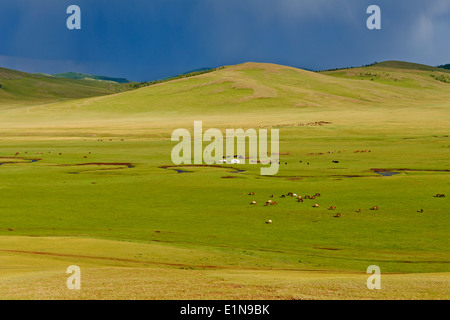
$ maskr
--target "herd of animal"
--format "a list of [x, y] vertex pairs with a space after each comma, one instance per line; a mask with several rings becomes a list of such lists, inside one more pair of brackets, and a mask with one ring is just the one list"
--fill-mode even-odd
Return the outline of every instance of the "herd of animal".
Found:
[[[305, 202], [303, 201], [307, 199], [309, 200], [313, 200], [321, 196], [321, 194], [320, 193], [316, 193], [312, 196], [308, 195], [305, 195], [304, 197], [291, 192], [288, 192], [290, 193], [280, 195], [279, 199], [280, 198], [292, 197], [298, 200], [296, 201], [299, 202]], [[265, 202], [264, 206], [268, 206], [277, 205], [279, 204], [275, 201], [271, 199], [270, 199]], [[445, 198], [445, 194], [437, 194], [433, 197], [444, 198]], [[379, 206], [373, 206], [373, 207], [369, 209], [375, 211], [379, 210]], [[336, 206], [331, 206], [327, 209], [332, 211], [336, 210]], [[336, 218], [340, 218], [341, 217], [341, 213], [337, 213], [334, 217]], [[258, 205], [257, 201], [253, 201], [249, 204], [254, 205]], [[315, 208], [318, 208], [320, 204], [316, 203], [312, 206]], [[254, 192], [251, 192], [247, 195], [252, 196], [256, 195], [255, 194]], [[265, 224], [272, 224], [272, 220], [268, 220]], [[362, 209], [359, 209], [355, 212], [359, 213], [362, 213]], [[417, 211], [423, 213], [424, 211], [423, 209], [420, 209], [420, 211]], [[271, 195], [270, 198], [274, 197], [274, 195]]]

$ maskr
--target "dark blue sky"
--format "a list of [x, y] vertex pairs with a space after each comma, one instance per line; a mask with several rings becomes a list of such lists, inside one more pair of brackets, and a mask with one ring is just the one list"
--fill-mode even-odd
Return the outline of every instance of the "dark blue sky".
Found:
[[[210, 67], [240, 63], [248, 61], [269, 62], [312, 69], [322, 69], [362, 65], [376, 61], [391, 60], [402, 60], [433, 65], [450, 63], [450, 0], [126, 0], [0, 0], [0, 66], [30, 72], [57, 73], [71, 71], [128, 78], [137, 81], [151, 80], [180, 73], [201, 67]], [[368, 30], [366, 26], [366, 8], [372, 4], [380, 6], [382, 13], [382, 30]], [[82, 13], [82, 30], [68, 30], [66, 26], [66, 8], [73, 4], [80, 6]]]

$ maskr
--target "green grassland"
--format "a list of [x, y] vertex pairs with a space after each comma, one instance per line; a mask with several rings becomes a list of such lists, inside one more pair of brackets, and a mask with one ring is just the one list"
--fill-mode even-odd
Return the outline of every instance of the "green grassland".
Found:
[[[386, 299], [448, 299], [450, 276], [449, 207], [447, 198], [435, 198], [436, 193], [449, 193], [449, 129], [450, 85], [433, 77], [449, 75], [445, 70], [390, 61], [368, 67], [317, 73], [271, 64], [249, 63], [228, 67], [194, 77], [176, 80], [118, 94], [64, 101], [45, 104], [39, 98], [15, 99], [14, 109], [8, 97], [0, 96], [0, 160], [0, 298], [9, 299]], [[260, 176], [260, 165], [246, 164], [216, 167], [162, 168], [172, 165], [170, 155], [175, 143], [170, 141], [171, 132], [178, 128], [192, 129], [194, 120], [202, 120], [204, 128], [278, 128], [280, 133], [281, 168], [276, 176]], [[82, 290], [76, 292], [66, 289], [66, 267], [73, 264], [82, 267]], [[371, 265], [379, 265], [382, 272], [382, 290], [368, 291], [366, 268]], [[304, 196], [321, 193], [316, 199], [297, 202], [293, 197], [279, 198], [289, 192]], [[399, 172], [392, 176], [382, 176], [373, 169]], [[277, 206], [264, 206], [268, 198], [277, 201]], [[172, 169], [184, 169], [189, 173], [178, 173]]]

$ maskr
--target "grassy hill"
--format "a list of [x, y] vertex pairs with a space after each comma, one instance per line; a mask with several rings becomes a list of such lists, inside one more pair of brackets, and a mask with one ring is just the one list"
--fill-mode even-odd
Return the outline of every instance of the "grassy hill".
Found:
[[[38, 126], [41, 119], [47, 123], [64, 119], [67, 126], [76, 126], [89, 120], [93, 126], [102, 126], [102, 122], [124, 124], [125, 119], [135, 130], [143, 126], [150, 128], [172, 128], [175, 123], [188, 125], [199, 116], [213, 126], [223, 127], [229, 124], [251, 126], [283, 126], [295, 123], [313, 121], [336, 117], [354, 121], [352, 110], [359, 110], [359, 120], [363, 120], [362, 115], [377, 112], [401, 112], [403, 108], [427, 105], [440, 105], [450, 100], [450, 91], [447, 83], [436, 80], [433, 76], [447, 77], [446, 72], [440, 72], [375, 66], [321, 73], [315, 73], [294, 68], [268, 64], [247, 63], [237, 66], [230, 66], [223, 69], [193, 77], [165, 82], [118, 95], [72, 101], [45, 107], [29, 107], [26, 112], [9, 113], [11, 124], [16, 119], [22, 123], [29, 114], [33, 114], [33, 122], [30, 126]], [[429, 111], [435, 113], [441, 111], [440, 107], [435, 107]]]
[[426, 65], [408, 62], [398, 61], [387, 61], [383, 62], [377, 63], [373, 66], [383, 68], [383, 67], [387, 68], [391, 68], [407, 70], [413, 70], [430, 71], [434, 71], [447, 72], [444, 70], [439, 70], [439, 68]]
[[110, 82], [106, 82], [57, 78], [40, 74], [30, 74], [23, 72], [0, 68], [0, 108], [11, 108], [20, 106], [46, 104], [60, 101], [77, 99], [111, 94], [131, 89], [128, 84], [118, 84]]
[[[273, 64], [243, 63], [193, 77], [174, 80], [118, 94], [0, 110], [0, 258], [3, 268], [0, 277], [0, 298], [112, 299], [123, 298], [159, 299], [449, 299], [450, 223], [448, 212], [449, 161], [450, 84], [435, 78], [448, 76], [446, 72], [400, 63], [318, 73]], [[280, 170], [276, 176], [260, 176], [260, 165], [248, 164], [213, 167], [172, 167], [170, 134], [177, 128], [192, 128], [194, 120], [202, 120], [204, 128], [280, 128]], [[82, 267], [83, 291], [76, 292], [65, 289], [67, 266], [73, 263]], [[366, 268], [378, 264], [382, 273], [382, 290], [368, 290]], [[303, 196], [321, 193], [314, 200], [296, 201], [288, 192]], [[269, 198], [278, 201], [278, 206], [264, 206]], [[21, 73], [9, 72], [8, 77], [22, 77]], [[447, 193], [447, 198], [434, 197], [438, 194]]]

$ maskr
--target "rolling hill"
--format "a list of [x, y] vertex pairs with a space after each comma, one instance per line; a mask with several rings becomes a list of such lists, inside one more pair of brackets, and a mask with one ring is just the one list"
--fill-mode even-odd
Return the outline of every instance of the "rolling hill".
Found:
[[119, 84], [108, 82], [57, 78], [40, 74], [31, 74], [4, 68], [0, 68], [0, 108], [11, 108], [21, 106], [46, 104], [61, 101], [106, 95], [123, 91], [130, 90], [129, 84]]
[[[450, 99], [450, 86], [441, 79], [447, 80], [447, 73], [441, 69], [401, 63], [380, 64], [368, 67], [316, 73], [294, 68], [271, 64], [255, 63], [246, 63], [241, 65], [231, 66], [198, 76], [169, 81], [116, 95], [67, 101], [43, 107], [28, 107], [26, 112], [20, 110], [8, 114], [10, 126], [16, 119], [22, 123], [28, 116], [33, 115], [33, 121], [30, 125], [38, 125], [41, 120], [48, 124], [63, 119], [68, 126], [86, 123], [87, 118], [92, 125], [102, 126], [104, 122], [122, 124], [126, 122], [131, 126], [156, 128], [175, 123], [192, 123], [193, 119], [200, 116], [213, 126], [223, 126], [231, 124], [252, 125], [259, 126], [288, 125], [298, 118], [306, 122], [329, 119], [334, 116], [351, 120], [353, 116], [350, 110], [357, 110], [362, 115], [369, 115], [374, 112], [401, 112], [408, 108], [447, 104]], [[97, 83], [97, 90], [105, 90], [102, 83]], [[430, 113], [440, 112], [440, 107], [435, 107]], [[414, 114], [410, 112], [405, 118], [409, 119]]]

